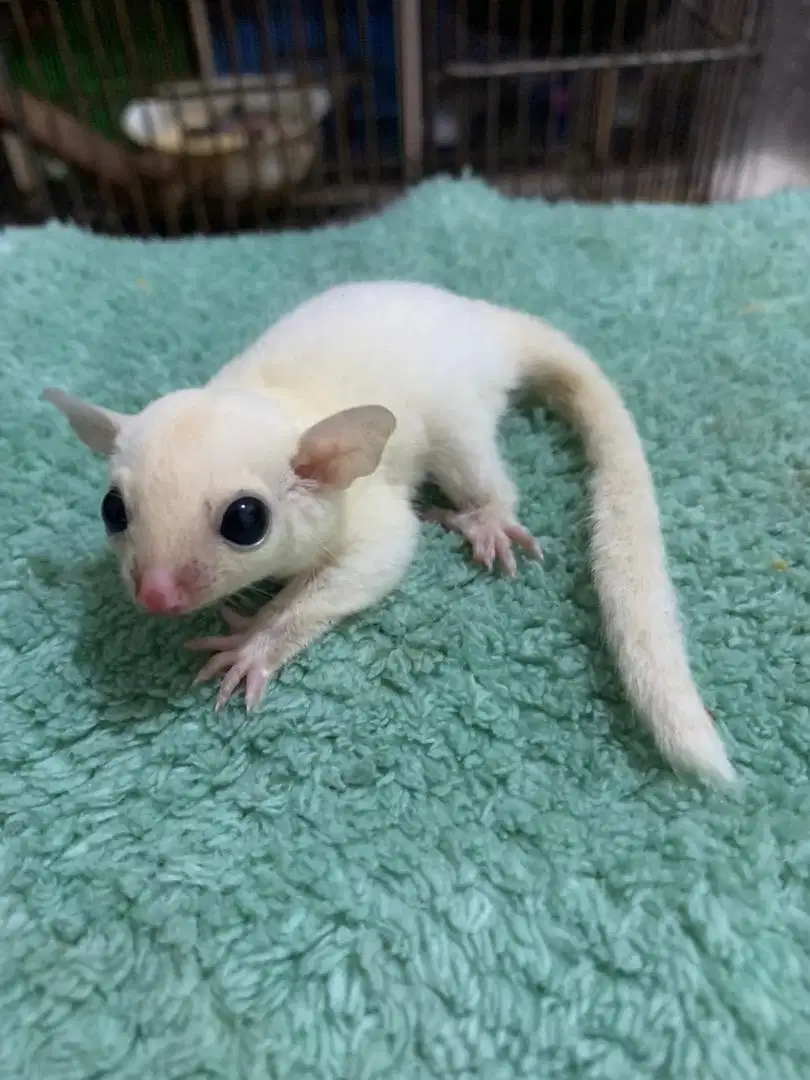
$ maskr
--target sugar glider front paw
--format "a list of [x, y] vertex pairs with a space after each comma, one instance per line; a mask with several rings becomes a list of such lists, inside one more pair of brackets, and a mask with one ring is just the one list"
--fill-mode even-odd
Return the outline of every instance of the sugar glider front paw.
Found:
[[538, 543], [522, 525], [504, 518], [499, 512], [488, 507], [464, 512], [439, 509], [429, 510], [424, 516], [425, 520], [440, 524], [445, 528], [461, 534], [470, 542], [474, 560], [491, 570], [496, 561], [510, 577], [516, 573], [517, 565], [512, 549], [513, 543], [520, 547], [528, 557], [542, 561], [542, 552]]
[[196, 677], [195, 684], [212, 678], [221, 672], [225, 672], [216, 701], [216, 710], [222, 709], [244, 679], [246, 707], [249, 711], [256, 707], [262, 698], [267, 683], [282, 665], [284, 660], [274, 654], [267, 626], [255, 629], [255, 620], [224, 607], [222, 614], [232, 633], [226, 635], [206, 637], [189, 641], [185, 647], [193, 651], [209, 651], [214, 653]]

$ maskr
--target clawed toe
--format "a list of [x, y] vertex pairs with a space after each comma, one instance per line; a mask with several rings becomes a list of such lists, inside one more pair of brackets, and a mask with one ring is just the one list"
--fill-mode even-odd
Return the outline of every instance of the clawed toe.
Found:
[[504, 530], [505, 535], [522, 549], [527, 556], [537, 561], [543, 561], [543, 552], [538, 542], [526, 529], [517, 524], [508, 526]]
[[269, 678], [269, 668], [263, 659], [261, 646], [258, 647], [251, 633], [252, 619], [225, 608], [222, 614], [232, 633], [195, 639], [186, 643], [186, 648], [193, 651], [209, 651], [213, 653], [193, 681], [197, 684], [211, 679], [224, 672], [215, 707], [218, 711], [228, 702], [241, 683], [245, 682], [245, 700], [249, 711], [259, 703]]

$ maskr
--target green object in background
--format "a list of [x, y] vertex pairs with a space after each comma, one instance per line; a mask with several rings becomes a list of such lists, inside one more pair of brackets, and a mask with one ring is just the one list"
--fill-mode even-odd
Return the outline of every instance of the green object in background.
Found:
[[[30, 42], [37, 61], [31, 63], [18, 34], [14, 36], [14, 44], [7, 47], [10, 77], [20, 87], [67, 110], [108, 137], [123, 141], [119, 120], [126, 103], [147, 92], [157, 82], [192, 77], [194, 61], [182, 4], [159, 2], [159, 15], [165, 28], [165, 36], [159, 32], [155, 16], [157, 6], [146, 0], [127, 0], [123, 2], [83, 3], [79, 0], [69, 0], [58, 5], [65, 31], [63, 39], [49, 20], [44, 19], [29, 30]], [[128, 52], [121, 24], [129, 27], [132, 47]], [[94, 13], [92, 22], [87, 16], [88, 9]]]
[[[810, 1074], [810, 780], [810, 572], [807, 543], [810, 493], [809, 194], [710, 208], [578, 207], [506, 200], [477, 182], [428, 183], [379, 217], [322, 232], [163, 243], [104, 239], [59, 226], [0, 234], [3, 616], [0, 622], [0, 1031], [0, 1075], [28, 1080], [274, 1080], [805, 1080]], [[285, 670], [252, 715], [238, 702], [216, 715], [212, 689], [191, 687], [200, 659], [183, 651], [183, 641], [221, 626], [214, 612], [183, 622], [153, 620], [135, 611], [105, 550], [99, 511], [106, 473], [39, 394], [49, 383], [127, 411], [170, 389], [202, 382], [286, 309], [335, 282], [374, 277], [418, 279], [544, 314], [595, 354], [625, 396], [647, 445], [696, 675], [747, 784], [735, 800], [673, 777], [627, 708], [604, 646], [588, 568], [586, 471], [577, 439], [541, 409], [514, 411], [503, 434], [522, 494], [521, 517], [545, 547], [545, 567], [525, 563], [514, 581], [479, 571], [457, 539], [426, 526], [415, 566], [395, 596], [333, 632]]]

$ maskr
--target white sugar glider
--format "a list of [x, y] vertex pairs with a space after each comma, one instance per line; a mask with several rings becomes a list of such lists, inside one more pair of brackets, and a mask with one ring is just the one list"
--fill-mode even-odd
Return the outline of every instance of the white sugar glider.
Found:
[[275, 598], [250, 618], [224, 609], [229, 634], [189, 642], [190, 648], [213, 653], [198, 679], [223, 674], [217, 705], [225, 703], [243, 680], [248, 709], [257, 706], [267, 682], [284, 664], [340, 620], [373, 605], [398, 585], [413, 558], [420, 530], [413, 495], [427, 475], [437, 482], [455, 508], [427, 515], [470, 540], [474, 560], [515, 573], [514, 545], [533, 558], [541, 551], [516, 517], [517, 493], [496, 445], [496, 431], [511, 392], [529, 385], [581, 433], [592, 470], [592, 562], [604, 623], [628, 696], [671, 765], [713, 781], [730, 782], [736, 775], [691, 675], [668, 571], [654, 489], [639, 434], [617, 391], [588, 355], [563, 334], [536, 317], [426, 285], [393, 281], [349, 284], [331, 288], [281, 318], [203, 387], [170, 392], [134, 415], [122, 415], [50, 388], [43, 395], [65, 415], [82, 443], [109, 458], [110, 484], [101, 512], [126, 583], [138, 604], [152, 613], [185, 614], [209, 605], [263, 579], [287, 581]]

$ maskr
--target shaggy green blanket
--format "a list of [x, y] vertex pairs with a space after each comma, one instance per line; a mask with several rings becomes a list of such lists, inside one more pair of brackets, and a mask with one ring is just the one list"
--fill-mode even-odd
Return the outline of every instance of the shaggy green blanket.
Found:
[[[61, 225], [0, 234], [2, 653], [0, 668], [0, 1076], [17, 1080], [547, 1080], [724, 1080], [810, 1077], [810, 681], [810, 575], [807, 556], [810, 480], [810, 197], [800, 194], [716, 208], [585, 208], [506, 200], [476, 181], [427, 183], [378, 218], [312, 233], [148, 243], [102, 239]], [[284, 672], [249, 718], [238, 701], [216, 716], [209, 689], [190, 686], [199, 658], [183, 652], [182, 640], [219, 624], [214, 612], [185, 623], [149, 619], [130, 606], [105, 547], [98, 510], [105, 473], [38, 394], [49, 383], [123, 410], [209, 375], [283, 311], [333, 282], [370, 277], [415, 278], [542, 313], [589, 348], [620, 387], [647, 444], [696, 675], [747, 783], [733, 799], [673, 777], [628, 709], [603, 644], [588, 570], [585, 468], [577, 439], [542, 409], [517, 411], [504, 426], [505, 447], [522, 486], [522, 517], [542, 542], [547, 558], [510, 581], [474, 569], [458, 539], [429, 527], [405, 586], [381, 606], [332, 633]]]

